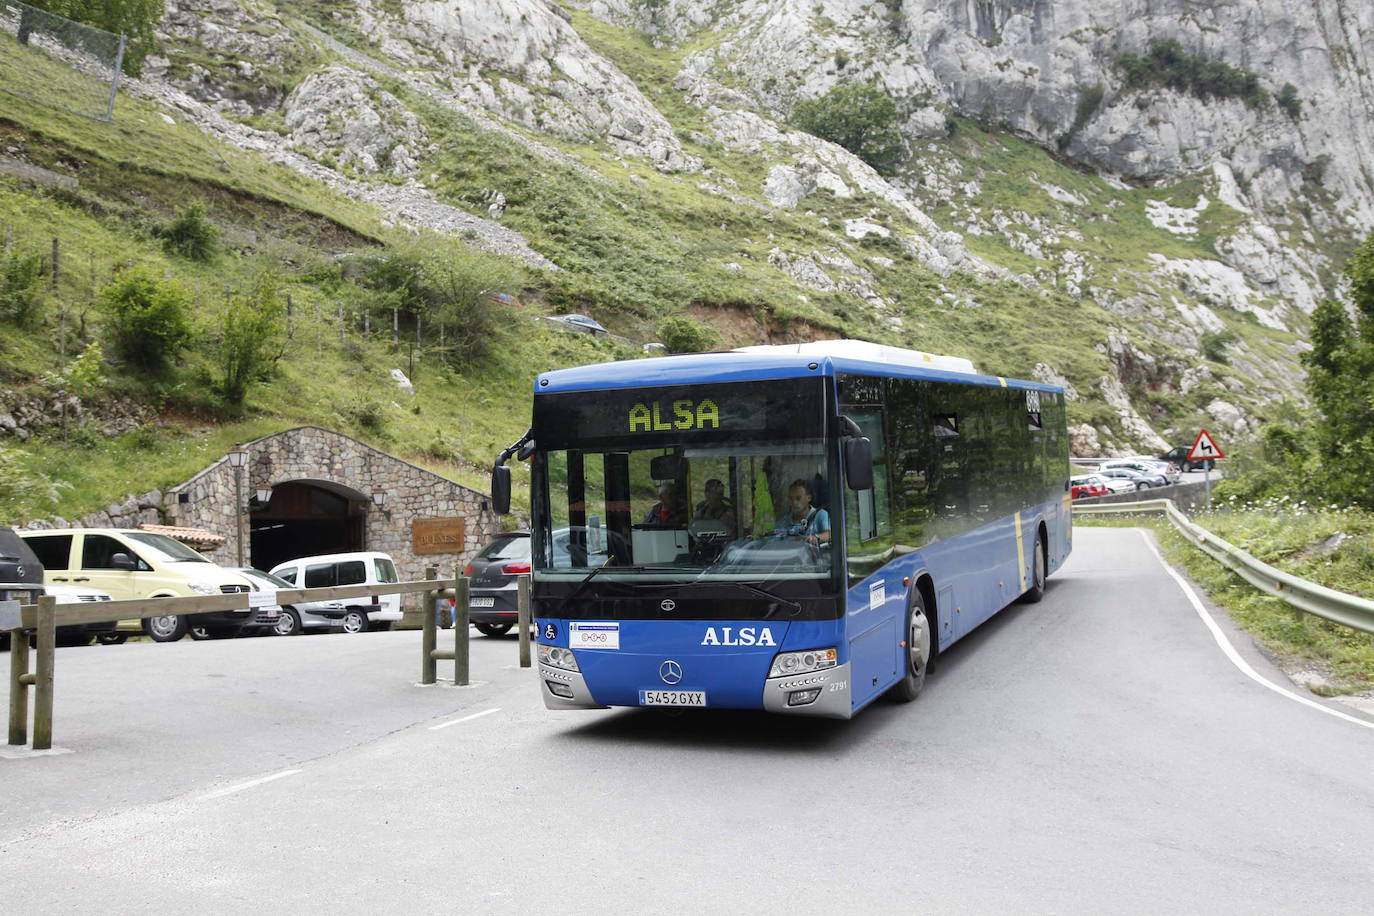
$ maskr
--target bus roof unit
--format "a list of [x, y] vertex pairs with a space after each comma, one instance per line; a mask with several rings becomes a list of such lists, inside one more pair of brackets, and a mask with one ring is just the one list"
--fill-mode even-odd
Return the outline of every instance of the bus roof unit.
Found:
[[914, 350], [889, 346], [851, 339], [834, 339], [795, 344], [750, 346], [737, 348], [732, 352], [745, 353], [758, 353], [793, 354], [815, 358], [832, 358], [909, 366], [957, 373], [978, 374], [972, 362], [965, 358], [937, 355]]

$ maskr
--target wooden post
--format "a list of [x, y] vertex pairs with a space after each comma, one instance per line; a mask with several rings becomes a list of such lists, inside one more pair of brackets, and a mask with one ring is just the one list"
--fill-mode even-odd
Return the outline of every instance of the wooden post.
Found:
[[21, 629], [11, 631], [11, 649], [10, 703], [8, 741], [9, 745], [24, 746], [28, 739], [28, 670], [30, 649], [28, 633]]
[[531, 649], [530, 628], [531, 618], [530, 595], [530, 577], [526, 575], [518, 577], [517, 586], [517, 625], [519, 632], [519, 665], [522, 669], [531, 667]]
[[55, 290], [59, 284], [60, 270], [60, 258], [59, 239], [55, 236], [52, 241], [52, 286]]
[[[436, 593], [433, 589], [423, 592], [422, 627], [422, 672], [421, 683], [427, 685], [436, 683], [436, 661], [434, 655], [436, 644]], [[436, 567], [431, 566], [426, 568], [425, 579], [436, 579], [438, 571]]]
[[469, 623], [470, 619], [469, 598], [470, 579], [466, 577], [457, 578], [455, 593], [454, 617], [455, 639], [455, 686], [465, 686], [469, 685]]
[[293, 303], [292, 296], [289, 292], [285, 297], [286, 307], [286, 328], [288, 341], [292, 339], [294, 334], [293, 319]]
[[364, 307], [363, 316], [363, 332], [365, 338], [370, 338], [370, 311]]
[[56, 597], [45, 595], [37, 600], [37, 651], [35, 677], [34, 725], [32, 746], [34, 750], [46, 750], [52, 748], [52, 735], [54, 700], [54, 665], [55, 661]]
[[344, 307], [341, 301], [337, 309], [337, 317], [340, 340], [342, 345], [346, 339], [346, 327], [344, 317]]
[[398, 309], [393, 307], [392, 312], [392, 337], [393, 345], [398, 343], [399, 324]]

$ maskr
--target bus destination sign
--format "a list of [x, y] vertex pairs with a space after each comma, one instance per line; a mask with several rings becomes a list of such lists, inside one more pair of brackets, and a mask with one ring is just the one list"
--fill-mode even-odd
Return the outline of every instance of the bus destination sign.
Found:
[[825, 398], [822, 378], [804, 378], [642, 388], [540, 393], [535, 398], [535, 435], [541, 449], [553, 449], [635, 443], [722, 442], [742, 439], [759, 440], [818, 438], [824, 435]]

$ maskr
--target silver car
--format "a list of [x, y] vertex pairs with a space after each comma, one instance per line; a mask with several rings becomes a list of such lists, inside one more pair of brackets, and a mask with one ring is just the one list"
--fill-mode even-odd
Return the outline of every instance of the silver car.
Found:
[[[259, 612], [276, 610], [275, 625], [270, 632], [283, 636], [300, 635], [307, 629], [331, 629], [337, 627], [348, 610], [342, 601], [302, 601], [287, 605], [258, 608]], [[255, 592], [287, 590], [294, 590], [298, 587], [281, 578], [254, 568], [238, 568], [234, 570], [249, 580]]]

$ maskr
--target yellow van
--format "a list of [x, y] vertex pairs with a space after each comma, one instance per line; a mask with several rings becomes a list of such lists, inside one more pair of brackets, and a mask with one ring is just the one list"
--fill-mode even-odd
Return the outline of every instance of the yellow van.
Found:
[[[146, 531], [122, 529], [51, 529], [18, 532], [44, 566], [44, 583], [73, 585], [106, 591], [116, 600], [227, 594], [251, 591], [251, 585], [243, 576], [219, 567], [194, 550], [169, 537]], [[164, 615], [141, 619], [141, 630], [157, 642], [176, 641], [195, 626], [211, 637], [235, 636], [258, 627], [255, 610], [241, 610], [192, 615]]]

